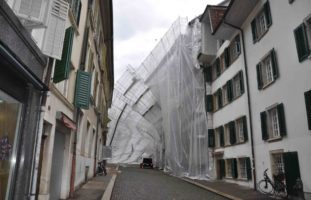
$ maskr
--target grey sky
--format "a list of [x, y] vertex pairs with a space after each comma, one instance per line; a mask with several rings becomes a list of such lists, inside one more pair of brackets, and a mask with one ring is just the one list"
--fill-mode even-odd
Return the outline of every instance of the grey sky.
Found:
[[169, 28], [172, 23], [179, 17], [188, 17], [189, 21], [198, 15], [202, 14], [207, 4], [216, 4], [222, 1], [220, 0], [129, 0], [113, 0], [114, 11], [114, 68], [115, 80], [116, 82], [125, 70], [127, 65], [131, 65], [135, 68], [139, 66], [139, 64], [143, 62], [144, 58], [147, 56]]

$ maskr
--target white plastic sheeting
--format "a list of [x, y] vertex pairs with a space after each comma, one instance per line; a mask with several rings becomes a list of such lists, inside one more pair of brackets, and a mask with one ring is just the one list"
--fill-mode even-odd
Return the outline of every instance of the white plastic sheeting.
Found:
[[112, 107], [109, 111], [110, 122], [107, 143], [112, 146], [112, 163], [140, 163], [143, 157], [152, 157], [155, 165], [177, 176], [185, 176], [194, 178], [205, 179], [210, 177], [212, 166], [211, 153], [208, 148], [207, 125], [207, 119], [205, 111], [204, 91], [204, 81], [202, 72], [196, 59], [201, 46], [200, 24], [197, 20], [189, 26], [186, 18], [178, 18], [150, 54], [137, 69], [129, 67], [115, 85]]

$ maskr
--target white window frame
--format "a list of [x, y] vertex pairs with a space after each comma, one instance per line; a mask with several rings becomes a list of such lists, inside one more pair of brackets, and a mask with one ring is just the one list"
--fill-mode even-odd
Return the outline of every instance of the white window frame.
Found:
[[238, 119], [237, 119], [235, 123], [236, 124], [235, 128], [236, 126], [236, 132], [238, 140], [238, 142], [243, 142], [245, 141], [244, 134], [244, 123], [242, 118]]
[[262, 37], [268, 29], [266, 16], [264, 10], [264, 9], [257, 15], [256, 20], [257, 36], [258, 39]]
[[226, 178], [232, 178], [232, 169], [233, 159], [226, 159], [225, 162], [226, 174]]
[[268, 56], [267, 56], [261, 61], [260, 66], [260, 72], [261, 74], [263, 87], [265, 87], [271, 83], [275, 80], [273, 75], [272, 58], [270, 53]]
[[268, 121], [267, 126], [268, 124], [268, 131], [269, 139], [279, 138], [281, 137], [279, 123], [277, 107], [276, 107], [269, 109], [267, 113]]
[[241, 95], [241, 91], [240, 78], [239, 74], [237, 74], [233, 79], [233, 97], [235, 98]]
[[217, 128], [215, 130], [215, 148], [220, 148], [221, 144], [220, 146], [220, 130], [221, 129]]
[[230, 140], [230, 135], [229, 124], [225, 124], [224, 127], [224, 133], [225, 145], [227, 146], [231, 145]]
[[227, 93], [227, 85], [224, 85], [222, 88], [222, 99], [223, 97], [222, 102], [223, 100], [222, 104], [223, 102], [223, 106], [229, 103]]
[[285, 173], [285, 167], [284, 163], [283, 152], [277, 152], [269, 154], [271, 155], [271, 167], [272, 171], [271, 171], [273, 175], [277, 175], [281, 173]]
[[247, 179], [247, 163], [246, 165], [247, 158], [245, 157], [241, 158], [238, 158], [238, 178], [241, 179]]

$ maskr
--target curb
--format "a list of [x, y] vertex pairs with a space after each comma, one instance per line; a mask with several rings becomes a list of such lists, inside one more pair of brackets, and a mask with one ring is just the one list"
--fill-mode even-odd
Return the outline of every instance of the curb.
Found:
[[[110, 200], [111, 198], [112, 193], [114, 186], [117, 175], [118, 174], [113, 174], [111, 180], [110, 180], [108, 185], [101, 199], [102, 200]], [[119, 166], [117, 166], [116, 169], [118, 171]]]
[[189, 180], [185, 178], [179, 178], [189, 183], [205, 189], [209, 191], [217, 194], [224, 197], [228, 198], [232, 200], [243, 200], [240, 198], [236, 197], [214, 189], [204, 185], [196, 182], [194, 181]]

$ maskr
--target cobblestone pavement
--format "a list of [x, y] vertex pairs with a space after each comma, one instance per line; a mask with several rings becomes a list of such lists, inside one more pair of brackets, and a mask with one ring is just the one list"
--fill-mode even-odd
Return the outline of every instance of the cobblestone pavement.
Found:
[[179, 178], [174, 177], [167, 175], [160, 171], [153, 169], [139, 169], [141, 168], [131, 166], [131, 167], [119, 167], [120, 172], [117, 177], [113, 191], [111, 200], [204, 200], [223, 200], [227, 198], [225, 198], [179, 179]]

